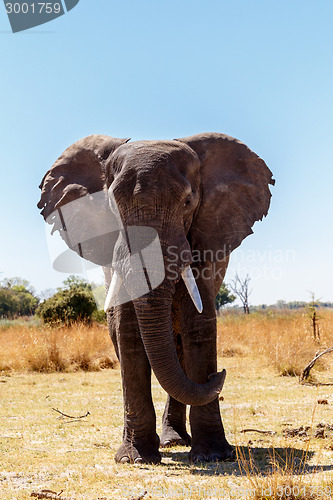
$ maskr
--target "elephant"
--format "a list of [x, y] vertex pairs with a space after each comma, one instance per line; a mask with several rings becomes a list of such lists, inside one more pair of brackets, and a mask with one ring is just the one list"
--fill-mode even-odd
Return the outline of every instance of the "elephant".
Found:
[[[44, 218], [62, 237], [69, 247], [82, 257], [104, 267], [107, 297], [105, 306], [109, 332], [120, 362], [124, 407], [123, 441], [115, 455], [116, 463], [159, 463], [161, 458], [160, 448], [176, 445], [190, 445], [189, 460], [195, 462], [227, 460], [234, 458], [234, 447], [227, 442], [221, 417], [218, 398], [227, 372], [217, 372], [217, 361], [215, 297], [223, 281], [231, 253], [252, 231], [253, 224], [267, 215], [271, 197], [269, 185], [275, 185], [271, 172], [263, 160], [237, 139], [220, 133], [203, 133], [173, 140], [132, 141], [101, 135], [91, 135], [72, 144], [58, 159], [41, 181], [41, 198], [38, 205]], [[149, 262], [142, 266], [144, 274], [136, 272], [130, 263], [128, 231], [151, 229], [152, 235], [146, 237], [141, 249], [153, 241], [157, 242], [156, 261], [162, 265], [162, 271], [152, 287], [149, 283]], [[156, 417], [151, 392], [151, 370], [168, 396], [162, 419], [162, 432], [160, 438], [156, 432]], [[119, 224], [116, 231], [101, 229], [111, 217]], [[128, 300], [116, 300], [124, 285], [128, 294]], [[136, 289], [143, 275], [149, 288]], [[186, 405], [189, 409], [190, 436], [186, 426]], [[64, 221], [63, 213], [68, 206], [74, 206]], [[87, 234], [92, 230], [96, 232], [92, 238]], [[99, 192], [99, 202], [93, 197]], [[84, 208], [82, 200], [89, 200]]]

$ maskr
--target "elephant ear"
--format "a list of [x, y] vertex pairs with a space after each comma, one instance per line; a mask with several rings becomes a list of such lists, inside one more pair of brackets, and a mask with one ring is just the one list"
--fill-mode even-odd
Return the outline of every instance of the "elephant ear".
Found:
[[244, 238], [251, 234], [253, 224], [267, 215], [271, 196], [269, 184], [275, 185], [271, 172], [263, 160], [254, 153], [243, 143], [227, 135], [215, 133], [204, 133], [176, 140], [189, 145], [197, 154], [201, 163], [201, 175], [202, 197], [201, 202], [194, 216], [190, 232], [190, 237], [192, 248], [198, 251], [209, 260], [220, 260], [228, 255], [231, 251], [239, 246]]
[[[110, 157], [117, 148], [130, 139], [119, 139], [101, 135], [91, 135], [76, 142], [64, 151], [44, 177], [40, 185], [41, 193], [41, 199], [37, 205], [47, 223], [53, 225], [52, 234], [57, 230], [70, 249], [74, 251], [84, 258], [100, 265], [106, 265], [110, 263], [110, 249], [117, 235], [113, 233], [118, 223], [111, 220], [112, 215], [108, 203], [107, 195], [104, 189], [106, 182], [106, 166]], [[53, 266], [59, 270], [65, 270], [66, 265], [58, 260]]]

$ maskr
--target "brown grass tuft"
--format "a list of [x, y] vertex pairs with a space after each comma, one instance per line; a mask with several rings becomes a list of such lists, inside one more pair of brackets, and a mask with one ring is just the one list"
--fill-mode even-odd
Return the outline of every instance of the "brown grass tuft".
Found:
[[[320, 346], [313, 341], [310, 320], [306, 312], [295, 312], [287, 313], [282, 312], [268, 314], [232, 315], [227, 313], [218, 319], [218, 355], [227, 357], [229, 353], [245, 353], [266, 358], [269, 363], [273, 365], [281, 376], [299, 376], [306, 365], [312, 358]], [[333, 346], [333, 311], [323, 311], [320, 313], [321, 319], [321, 346]], [[316, 365], [316, 369], [325, 369], [325, 360], [321, 364]]]
[[71, 372], [80, 370], [89, 371], [97, 371], [103, 368], [113, 368], [117, 362], [107, 328], [99, 325], [90, 326], [79, 323], [75, 325], [63, 327], [36, 326], [32, 328], [27, 324], [13, 322], [13, 324], [0, 329], [0, 371], [11, 371], [15, 370], [22, 371], [51, 372]]
[[[320, 311], [320, 324], [321, 344], [315, 343], [312, 335], [310, 319], [306, 312], [278, 313], [239, 315], [225, 313], [218, 320], [218, 355], [226, 358], [248, 356], [261, 359], [268, 365], [273, 366], [281, 376], [298, 376], [307, 364], [314, 356], [318, 349], [333, 345], [333, 311]], [[67, 372], [80, 370], [94, 371], [115, 366], [116, 358], [106, 326], [95, 324], [91, 326], [80, 324], [54, 327], [42, 325], [34, 321], [11, 321], [0, 322], [0, 371], [10, 371], [15, 370], [45, 372], [63, 371]], [[313, 372], [326, 369], [331, 360], [329, 356], [319, 359]]]
[[237, 447], [237, 460], [242, 477], [246, 477], [249, 486], [248, 490], [249, 494], [244, 497], [248, 499], [252, 498], [256, 500], [307, 500], [311, 499], [316, 500], [323, 497], [331, 497], [331, 486], [327, 484], [313, 486], [307, 477], [311, 469], [307, 465], [307, 451], [304, 450], [301, 457], [296, 457], [293, 451], [285, 450], [284, 456], [279, 455], [273, 447], [270, 451], [270, 468], [264, 473], [258, 468], [250, 448], [246, 454], [241, 448]]

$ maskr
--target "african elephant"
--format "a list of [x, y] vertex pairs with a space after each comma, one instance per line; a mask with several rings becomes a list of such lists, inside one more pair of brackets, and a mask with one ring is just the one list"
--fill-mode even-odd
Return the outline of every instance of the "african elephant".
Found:
[[[170, 141], [140, 141], [136, 142], [99, 135], [93, 135], [80, 140], [66, 150], [47, 173], [41, 183], [42, 194], [38, 206], [47, 222], [54, 225], [71, 248], [87, 259], [104, 266], [107, 295], [106, 306], [109, 331], [120, 362], [123, 388], [124, 408], [124, 424], [123, 441], [114, 458], [118, 462], [137, 462], [158, 463], [162, 459], [158, 448], [174, 444], [191, 444], [190, 461], [224, 460], [233, 457], [233, 449], [226, 439], [220, 413], [218, 396], [224, 382], [225, 372], [217, 373], [215, 298], [224, 278], [230, 254], [252, 231], [253, 224], [267, 214], [271, 196], [268, 184], [274, 184], [271, 172], [263, 161], [244, 144], [229, 136], [217, 133], [204, 133]], [[135, 228], [152, 228], [157, 235], [163, 267], [163, 275], [155, 287], [149, 286], [144, 294], [131, 294], [138, 278], [126, 256], [129, 252], [128, 231]], [[156, 419], [151, 393], [151, 368], [168, 395], [163, 417], [163, 428], [160, 440], [156, 432]], [[98, 230], [93, 238], [84, 233], [85, 226], [105, 226], [108, 217], [116, 212], [123, 230], [117, 232]], [[65, 222], [61, 210], [83, 198], [91, 203], [84, 211], [77, 203]], [[123, 302], [115, 300], [123, 283], [131, 299]], [[191, 438], [186, 429], [186, 405], [190, 405]], [[93, 193], [101, 193], [102, 202], [95, 206]], [[80, 233], [71, 239], [69, 226]], [[143, 265], [148, 285], [149, 277]]]

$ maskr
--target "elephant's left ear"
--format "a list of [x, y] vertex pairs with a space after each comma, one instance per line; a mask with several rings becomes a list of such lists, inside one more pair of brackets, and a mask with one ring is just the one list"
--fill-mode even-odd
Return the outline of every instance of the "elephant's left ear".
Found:
[[176, 140], [189, 145], [197, 154], [201, 163], [201, 175], [202, 197], [201, 202], [194, 216], [190, 232], [192, 248], [201, 252], [208, 251], [207, 256], [212, 255], [213, 260], [220, 260], [241, 244], [242, 240], [251, 233], [253, 224], [267, 215], [271, 196], [269, 184], [275, 185], [271, 172], [263, 160], [254, 153], [243, 143], [227, 135], [215, 133], [204, 133]]
[[[41, 199], [37, 205], [46, 222], [52, 226], [52, 234], [57, 231], [70, 249], [74, 251], [85, 259], [100, 265], [108, 265], [112, 259], [111, 251], [118, 235], [114, 230], [117, 226], [117, 221], [112, 221], [107, 197], [104, 191], [106, 184], [107, 169], [108, 161], [115, 150], [130, 139], [120, 139], [102, 135], [91, 135], [76, 142], [64, 151], [44, 177], [40, 185], [41, 193]], [[54, 263], [54, 267], [58, 270], [67, 270], [65, 265], [68, 252], [64, 252]]]
[[40, 209], [45, 221], [53, 211], [65, 205], [71, 201], [75, 200], [87, 195], [103, 190], [105, 182], [106, 168], [107, 161], [114, 151], [121, 145], [129, 141], [129, 139], [120, 139], [102, 135], [91, 135], [76, 142], [67, 148], [57, 160], [44, 177], [39, 187], [41, 190], [41, 198], [37, 206]]

